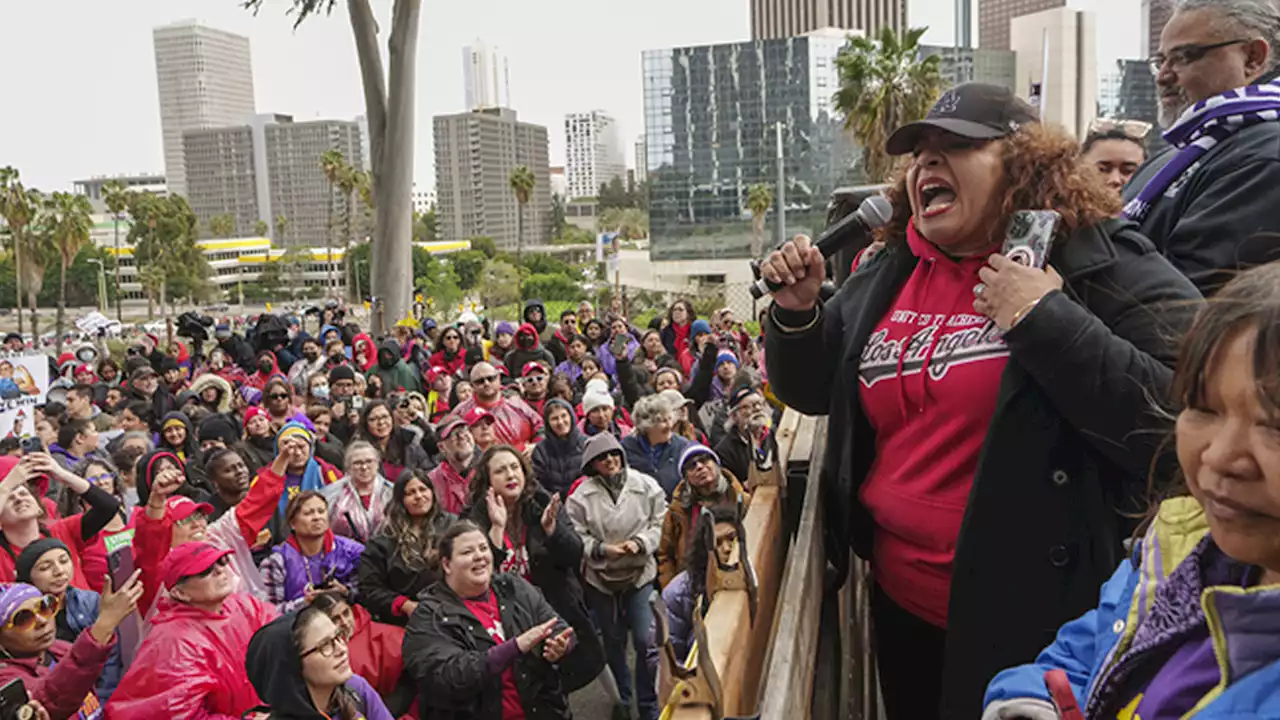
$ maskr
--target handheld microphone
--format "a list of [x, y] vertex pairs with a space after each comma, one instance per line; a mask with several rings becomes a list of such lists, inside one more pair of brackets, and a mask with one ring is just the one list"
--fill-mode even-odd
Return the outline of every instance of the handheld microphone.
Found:
[[[892, 216], [892, 207], [887, 199], [878, 194], [865, 199], [855, 212], [845, 217], [824, 231], [817, 240], [816, 246], [824, 258], [828, 258], [848, 246], [857, 243], [867, 244], [871, 242], [874, 230], [888, 223]], [[783, 283], [776, 283], [760, 277], [750, 288], [751, 296], [757, 299], [786, 287]]]

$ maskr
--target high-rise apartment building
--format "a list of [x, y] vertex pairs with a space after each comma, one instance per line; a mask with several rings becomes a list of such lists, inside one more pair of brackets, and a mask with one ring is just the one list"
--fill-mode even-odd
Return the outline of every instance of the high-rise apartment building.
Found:
[[1172, 16], [1173, 12], [1173, 5], [1172, 0], [1142, 0], [1141, 13], [1142, 41], [1148, 57], [1159, 51], [1160, 38], [1164, 27]]
[[849, 30], [859, 30], [869, 35], [877, 34], [881, 28], [887, 26], [899, 32], [907, 27], [907, 15], [906, 0], [751, 0], [751, 17], [752, 39], [759, 40], [789, 38], [825, 28], [839, 28]]
[[613, 117], [600, 110], [567, 114], [564, 121], [566, 144], [566, 175], [570, 199], [598, 196], [601, 185], [610, 183], [614, 178], [624, 179], [626, 169], [625, 158], [616, 121]]
[[940, 73], [946, 87], [968, 82], [982, 82], [1012, 89], [1021, 94], [1025, 93], [1015, 86], [1016, 80], [1016, 65], [1015, 54], [1008, 50], [991, 50], [983, 48], [971, 48], [959, 49], [949, 46], [921, 46], [921, 55], [925, 57], [935, 55], [940, 57]]
[[73, 181], [73, 192], [88, 198], [95, 213], [106, 213], [104, 187], [111, 183], [118, 183], [127, 190], [165, 196], [168, 192], [165, 176], [158, 174], [138, 174], [134, 175], [96, 176], [88, 179]]
[[242, 124], [255, 112], [254, 93], [249, 42], [248, 38], [188, 21], [153, 29], [153, 34], [167, 187], [171, 193], [188, 195], [184, 166], [183, 135], [186, 131]]
[[[304, 246], [344, 245], [357, 239], [362, 206], [358, 198], [347, 198], [330, 186], [321, 169], [320, 158], [327, 150], [336, 149], [356, 168], [363, 165], [359, 125], [354, 121], [322, 120], [295, 123], [289, 115], [255, 115], [242, 125], [184, 132], [185, 163], [191, 207], [206, 229], [209, 219], [223, 214], [235, 217], [237, 236], [256, 235], [255, 226], [261, 219], [272, 234], [276, 232], [275, 218], [282, 216], [287, 220], [284, 236], [273, 238], [279, 245]], [[345, 235], [348, 210], [352, 218], [350, 235]]]
[[501, 53], [497, 47], [489, 45], [477, 38], [472, 44], [463, 48], [465, 106], [469, 111], [496, 107], [510, 107], [509, 66], [506, 56]]
[[1034, 83], [1040, 87], [1039, 106], [1040, 117], [1044, 122], [1056, 123], [1081, 140], [1098, 111], [1098, 75], [1096, 67], [1096, 31], [1094, 15], [1090, 12], [1061, 7], [1014, 18], [1011, 22], [1011, 44], [1016, 56], [1017, 76], [1016, 94], [1026, 97]]
[[[777, 127], [781, 123], [787, 235], [802, 232], [815, 236], [825, 225], [826, 208], [833, 189], [861, 181], [856, 163], [857, 153], [831, 100], [839, 82], [834, 60], [847, 39], [846, 31], [824, 30], [800, 37], [645, 51], [642, 56], [650, 211], [650, 256], [653, 261], [748, 257], [753, 239], [751, 215], [746, 202], [751, 185], [768, 184], [778, 196]], [[766, 219], [768, 242], [777, 228], [777, 215], [771, 210]]]
[[646, 180], [648, 176], [647, 145], [645, 136], [642, 134], [637, 137], [634, 146], [634, 160], [635, 176], [636, 182], [642, 182]]
[[437, 202], [437, 225], [441, 240], [463, 240], [478, 236], [491, 237], [499, 248], [512, 249], [516, 248], [518, 233], [518, 204], [510, 186], [510, 174], [515, 167], [525, 165], [536, 179], [532, 197], [525, 209], [523, 242], [526, 246], [549, 242], [551, 235], [551, 191], [547, 128], [519, 121], [516, 112], [508, 108], [489, 108], [485, 110], [433, 117]]
[[[1014, 18], [1066, 6], [1066, 0], [982, 0], [979, 4], [979, 47], [986, 49], [1017, 50], [1011, 43], [1010, 34], [1010, 23]], [[1020, 89], [1018, 94], [1024, 94], [1025, 90]]]

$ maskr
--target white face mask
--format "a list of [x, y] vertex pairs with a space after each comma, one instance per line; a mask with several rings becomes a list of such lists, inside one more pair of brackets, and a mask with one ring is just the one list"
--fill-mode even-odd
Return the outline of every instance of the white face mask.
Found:
[[330, 395], [330, 389], [328, 385], [317, 385], [312, 388], [312, 395], [317, 398], [322, 399], [327, 399]]

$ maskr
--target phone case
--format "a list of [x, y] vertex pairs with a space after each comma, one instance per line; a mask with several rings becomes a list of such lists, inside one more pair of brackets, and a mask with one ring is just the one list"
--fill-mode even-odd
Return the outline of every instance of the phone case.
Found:
[[1057, 212], [1050, 210], [1024, 210], [1013, 213], [1008, 226], [1001, 253], [1014, 262], [1030, 267], [1043, 268], [1048, 258], [1061, 217]]

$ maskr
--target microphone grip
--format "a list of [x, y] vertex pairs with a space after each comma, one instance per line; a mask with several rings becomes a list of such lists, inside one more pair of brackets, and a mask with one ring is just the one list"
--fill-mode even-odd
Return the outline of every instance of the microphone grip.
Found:
[[786, 287], [784, 283], [776, 283], [761, 277], [755, 281], [749, 288], [752, 297], [757, 300]]

